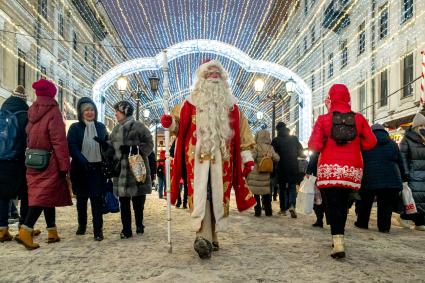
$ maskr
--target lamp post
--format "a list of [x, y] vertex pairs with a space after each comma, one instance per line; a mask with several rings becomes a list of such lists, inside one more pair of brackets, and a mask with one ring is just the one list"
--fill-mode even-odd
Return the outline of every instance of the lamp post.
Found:
[[131, 95], [136, 101], [136, 120], [139, 121], [140, 103], [141, 98], [144, 93], [142, 90], [138, 90], [137, 88], [137, 90], [132, 92]]
[[121, 95], [121, 99], [124, 100], [124, 96], [126, 89], [127, 91], [128, 79], [124, 76], [122, 75], [117, 79], [116, 84], [117, 88]]

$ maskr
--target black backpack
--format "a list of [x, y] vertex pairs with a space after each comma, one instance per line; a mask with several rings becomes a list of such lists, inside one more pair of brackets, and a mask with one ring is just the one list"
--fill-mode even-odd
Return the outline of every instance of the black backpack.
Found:
[[343, 113], [334, 111], [332, 115], [332, 121], [331, 138], [335, 140], [338, 145], [343, 145], [355, 139], [357, 135], [357, 130], [355, 120], [355, 113], [353, 112]]
[[7, 110], [0, 110], [0, 160], [13, 160], [17, 158], [19, 152], [17, 152], [15, 147], [18, 137], [19, 128], [19, 124], [17, 115], [23, 113], [27, 113], [27, 111], [18, 111], [13, 113]]

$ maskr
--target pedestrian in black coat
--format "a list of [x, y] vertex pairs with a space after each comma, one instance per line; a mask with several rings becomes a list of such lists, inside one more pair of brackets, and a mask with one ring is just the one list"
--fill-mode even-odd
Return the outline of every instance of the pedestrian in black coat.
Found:
[[368, 224], [372, 207], [375, 197], [377, 198], [378, 210], [377, 224], [380, 232], [387, 233], [390, 231], [391, 223], [391, 217], [393, 209], [393, 205], [399, 194], [402, 189], [402, 183], [405, 176], [400, 150], [395, 142], [391, 140], [388, 133], [381, 124], [376, 124], [371, 127], [377, 139], [377, 144], [375, 148], [371, 150], [362, 152], [364, 165], [362, 184], [360, 191], [361, 200], [358, 203], [358, 211], [357, 220], [354, 225], [359, 228], [368, 229]]
[[400, 144], [400, 148], [403, 164], [408, 180], [408, 185], [412, 192], [417, 208], [417, 214], [411, 215], [402, 214], [400, 218], [412, 220], [415, 222], [415, 229], [421, 231], [425, 231], [425, 118], [422, 114], [417, 113], [413, 120], [412, 127], [406, 131], [405, 135]]
[[21, 112], [16, 114], [18, 124], [17, 127], [17, 133], [13, 148], [16, 152], [16, 157], [12, 160], [0, 160], [0, 242], [7, 241], [12, 239], [8, 231], [8, 224], [9, 204], [11, 199], [15, 199], [18, 195], [21, 199], [21, 218], [19, 222], [21, 225], [27, 214], [28, 208], [28, 196], [26, 178], [25, 155], [27, 137], [25, 129], [28, 122], [28, 114], [27, 112], [29, 108], [26, 102], [25, 88], [19, 85], [12, 94], [3, 104], [1, 108], [2, 111], [8, 111], [14, 113], [19, 111]]
[[78, 117], [79, 122], [72, 124], [68, 132], [68, 141], [70, 154], [72, 158], [71, 167], [71, 175], [72, 189], [77, 198], [78, 226], [76, 235], [84, 235], [86, 231], [87, 221], [87, 203], [89, 198], [91, 204], [93, 219], [93, 224], [94, 238], [99, 241], [103, 240], [103, 214], [102, 209], [103, 201], [102, 197], [106, 188], [106, 179], [102, 167], [102, 145], [106, 145], [107, 133], [105, 125], [97, 121], [97, 109], [93, 101], [87, 97], [79, 98], [77, 105]]
[[273, 139], [272, 144], [275, 151], [280, 157], [277, 168], [276, 173], [278, 177], [280, 196], [280, 214], [285, 215], [287, 210], [289, 209], [292, 218], [296, 218], [295, 208], [296, 202], [296, 185], [299, 181], [298, 157], [304, 157], [303, 152], [303, 148], [297, 137], [289, 134], [289, 130], [284, 122], [279, 122], [276, 127], [277, 133], [277, 137]]

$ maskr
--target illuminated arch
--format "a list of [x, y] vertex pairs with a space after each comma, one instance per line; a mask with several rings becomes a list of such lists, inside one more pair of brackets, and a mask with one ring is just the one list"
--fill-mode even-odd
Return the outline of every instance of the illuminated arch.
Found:
[[[295, 81], [296, 85], [295, 92], [302, 101], [303, 106], [300, 112], [299, 119], [300, 132], [299, 134], [300, 140], [306, 140], [309, 136], [311, 131], [312, 115], [312, 107], [311, 90], [301, 78], [297, 74], [286, 68], [278, 64], [262, 60], [255, 60], [239, 49], [231, 45], [219, 41], [203, 39], [204, 40], [194, 40], [184, 41], [167, 48], [168, 60], [169, 62], [183, 56], [195, 53], [213, 53], [227, 58], [237, 63], [248, 72], [259, 73], [269, 75], [283, 81], [287, 81], [290, 77]], [[101, 76], [94, 84], [93, 89], [93, 98], [99, 110], [101, 119], [104, 117], [104, 105], [102, 102], [102, 97], [106, 91], [116, 80], [121, 75], [126, 76], [136, 72], [155, 70], [159, 70], [162, 66], [163, 54], [161, 52], [154, 57], [138, 58], [124, 62], [114, 67]], [[252, 107], [256, 107], [251, 104]]]

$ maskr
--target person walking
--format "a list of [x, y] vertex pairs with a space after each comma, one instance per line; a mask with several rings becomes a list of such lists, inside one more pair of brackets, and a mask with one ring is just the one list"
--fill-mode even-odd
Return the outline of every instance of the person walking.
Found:
[[297, 193], [296, 190], [296, 184], [299, 182], [298, 177], [299, 170], [298, 169], [298, 157], [304, 157], [303, 152], [303, 148], [296, 136], [291, 135], [289, 130], [284, 122], [279, 122], [276, 127], [277, 133], [277, 137], [273, 139], [272, 144], [275, 151], [280, 157], [277, 169], [277, 176], [279, 184], [279, 192], [280, 210], [279, 214], [286, 216], [288, 209], [293, 219], [297, 217], [295, 210]]
[[[150, 170], [148, 159], [149, 154], [152, 152], [154, 146], [152, 136], [150, 132], [143, 123], [137, 121], [132, 117], [134, 110], [133, 106], [127, 101], [121, 101], [114, 105], [115, 112], [115, 116], [118, 122], [118, 126], [115, 126], [111, 134], [110, 142], [112, 149], [108, 150], [118, 164], [118, 168], [113, 179], [115, 195], [119, 196], [121, 212], [121, 219], [123, 227], [120, 237], [124, 239], [132, 237], [131, 219], [130, 200], [132, 203], [135, 216], [136, 228], [136, 234], [144, 234], [143, 214], [146, 195], [151, 193], [152, 189]], [[139, 153], [142, 157], [147, 170], [146, 175], [146, 180], [143, 182], [137, 182], [130, 168], [128, 159], [129, 153], [134, 154]]]
[[[25, 153], [27, 136], [25, 130], [28, 120], [28, 106], [26, 102], [26, 96], [24, 87], [19, 85], [12, 93], [12, 94], [3, 104], [0, 111], [1, 126], [1, 131], [7, 133], [7, 135], [0, 135], [0, 242], [11, 241], [12, 237], [9, 232], [8, 224], [9, 212], [12, 200], [19, 196], [27, 193], [25, 158]], [[27, 206], [26, 203], [21, 203], [21, 216], [26, 217]], [[18, 123], [6, 123], [12, 121], [12, 119]]]
[[89, 198], [91, 204], [94, 238], [97, 242], [103, 240], [103, 213], [102, 209], [103, 201], [102, 197], [105, 192], [106, 184], [106, 179], [102, 167], [102, 150], [101, 145], [107, 144], [107, 132], [104, 124], [97, 121], [98, 115], [97, 109], [93, 101], [87, 97], [81, 97], [77, 104], [78, 122], [72, 124], [69, 129], [67, 138], [69, 147], [70, 154], [72, 158], [70, 176], [72, 184], [72, 189], [77, 199], [78, 227], [76, 234], [83, 235], [86, 233], [87, 221], [87, 203]]
[[323, 190], [326, 198], [326, 212], [328, 216], [330, 224], [333, 243], [333, 249], [330, 255], [334, 258], [341, 258], [345, 257], [344, 237], [346, 218], [347, 220], [347, 207], [349, 195], [352, 190], [356, 190], [360, 189], [363, 172], [363, 167], [362, 150], [370, 150], [376, 146], [376, 138], [364, 116], [359, 113], [352, 112], [350, 104], [350, 94], [348, 88], [342, 84], [335, 84], [330, 89], [325, 104], [329, 113], [319, 116], [314, 126], [308, 145], [311, 151], [320, 152], [317, 171], [317, 179], [316, 183], [319, 189]]
[[38, 248], [39, 244], [33, 242], [33, 237], [32, 233], [34, 225], [43, 211], [46, 222], [48, 234], [48, 243], [54, 243], [60, 241], [57, 230], [55, 219], [55, 207], [68, 206], [72, 204], [71, 197], [66, 179], [70, 166], [70, 160], [65, 130], [65, 125], [58, 104], [54, 98], [57, 92], [56, 86], [51, 82], [45, 79], [41, 79], [32, 85], [37, 97], [35, 102], [30, 107], [28, 113], [28, 124], [26, 130], [28, 138], [28, 142], [27, 146], [29, 150], [37, 150], [47, 157], [48, 161], [47, 167], [42, 170], [32, 168], [27, 165], [26, 177], [28, 185], [28, 191], [29, 209], [24, 224], [20, 227], [18, 237], [15, 239], [29, 250]]
[[161, 150], [159, 156], [159, 158], [157, 162], [157, 167], [156, 172], [157, 170], [158, 186], [158, 194], [160, 199], [162, 199], [164, 195], [165, 189], [166, 191], [165, 168], [165, 158], [166, 160], [165, 152], [166, 154], [165, 150]]
[[262, 204], [263, 204], [266, 216], [272, 216], [272, 206], [271, 202], [272, 198], [270, 188], [271, 177], [270, 179], [271, 172], [263, 172], [263, 167], [267, 161], [270, 165], [280, 160], [280, 158], [271, 145], [271, 140], [270, 133], [266, 130], [261, 130], [256, 133], [255, 140], [256, 143], [252, 151], [252, 155], [255, 163], [254, 169], [247, 177], [248, 185], [255, 198], [257, 203], [254, 207], [255, 214], [254, 215], [258, 217], [261, 216]]
[[377, 139], [377, 144], [375, 148], [371, 150], [363, 152], [364, 170], [361, 189], [359, 191], [361, 199], [359, 200], [357, 220], [354, 226], [364, 229], [368, 229], [369, 220], [372, 207], [375, 197], [377, 197], [378, 210], [377, 221], [378, 228], [380, 232], [387, 233], [390, 231], [391, 223], [391, 217], [393, 209], [393, 204], [402, 189], [402, 182], [406, 179], [402, 162], [400, 151], [397, 144], [391, 140], [388, 133], [382, 125], [378, 124], [374, 124], [371, 128]]
[[[414, 118], [411, 127], [406, 132], [400, 144], [400, 148], [404, 170], [406, 171], [408, 185], [412, 192], [416, 204], [417, 212], [418, 213], [410, 215], [402, 213], [400, 216], [402, 220], [412, 220], [415, 225], [415, 229], [419, 231], [425, 231], [425, 119], [424, 115], [417, 113]], [[403, 227], [410, 228], [410, 225], [407, 225], [406, 221], [401, 221]]]

